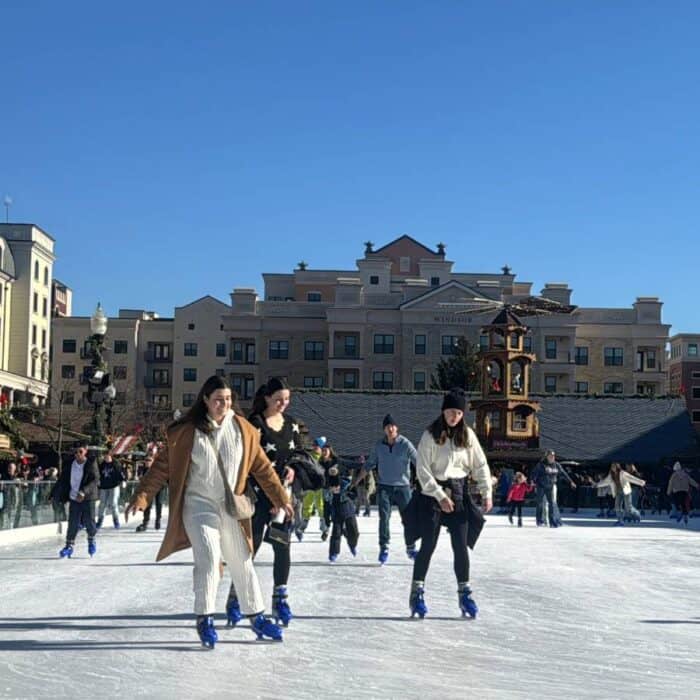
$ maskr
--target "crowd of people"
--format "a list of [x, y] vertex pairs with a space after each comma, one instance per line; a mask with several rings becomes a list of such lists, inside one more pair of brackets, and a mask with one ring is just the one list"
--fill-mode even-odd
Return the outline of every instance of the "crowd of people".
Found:
[[[217, 590], [226, 567], [232, 579], [226, 603], [227, 624], [234, 627], [246, 616], [258, 638], [280, 640], [293, 618], [289, 592], [293, 540], [303, 541], [313, 517], [317, 517], [321, 540], [327, 541], [330, 566], [341, 556], [343, 539], [351, 556], [356, 556], [360, 537], [358, 518], [370, 515], [373, 496], [379, 515], [377, 562], [384, 566], [390, 557], [392, 511], [395, 506], [402, 523], [404, 553], [412, 562], [409, 601], [409, 614], [423, 618], [428, 614], [425, 585], [433, 554], [443, 527], [449, 532], [459, 611], [472, 619], [479, 613], [470, 582], [470, 549], [474, 548], [496, 493], [501, 510], [513, 525], [523, 527], [523, 509], [532, 503], [537, 526], [556, 528], [563, 524], [558, 499], [574, 511], [586, 505], [595, 491], [600, 517], [614, 516], [616, 525], [639, 521], [647, 508], [687, 522], [699, 484], [677, 462], [664, 488], [640, 476], [634, 465], [613, 463], [605, 475], [565, 469], [551, 449], [531, 469], [503, 467], [493, 473], [476, 436], [465, 420], [467, 396], [457, 389], [445, 393], [440, 412], [422, 434], [416, 448], [402, 433], [396, 417], [387, 413], [378, 429], [379, 438], [365, 459], [350, 463], [338, 457], [328, 437], [304, 435], [304, 427], [288, 411], [292, 392], [284, 380], [273, 377], [257, 391], [251, 413], [244, 418], [224, 377], [212, 376], [204, 383], [192, 408], [167, 428], [167, 439], [155, 455], [149, 455], [136, 470], [107, 453], [99, 460], [90, 454], [86, 444], [79, 444], [61, 471], [8, 463], [0, 485], [0, 529], [8, 517], [16, 518], [15, 527], [25, 507], [34, 523], [41, 498], [37, 489], [41, 481], [53, 482], [46, 498], [53, 504], [55, 522], [69, 521], [61, 558], [71, 558], [79, 531], [85, 529], [90, 557], [97, 553], [97, 533], [111, 513], [113, 528], [120, 529], [120, 492], [131, 481], [132, 491], [123, 518], [144, 511], [137, 532], [147, 531], [155, 508], [154, 528], [159, 531], [166, 499], [169, 513], [158, 560], [191, 546], [194, 560], [193, 582], [195, 625], [203, 647], [213, 648], [219, 639], [214, 620]], [[273, 587], [268, 615], [255, 567], [255, 558], [263, 543], [271, 545], [273, 557]]]

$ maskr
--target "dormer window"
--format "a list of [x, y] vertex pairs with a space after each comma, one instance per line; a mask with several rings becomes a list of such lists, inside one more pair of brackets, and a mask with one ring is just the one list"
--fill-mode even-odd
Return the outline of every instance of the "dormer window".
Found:
[[432, 276], [434, 277], [431, 277], [430, 282], [431, 287], [439, 287], [440, 285], [440, 278], [436, 276]]
[[411, 258], [407, 256], [401, 256], [400, 259], [400, 272], [404, 273], [405, 272], [409, 272], [411, 268]]
[[370, 281], [370, 285], [379, 285], [379, 276], [375, 275], [371, 275], [369, 281]]
[[307, 301], [310, 302], [321, 302], [322, 300], [321, 293], [319, 292], [308, 292], [307, 295]]

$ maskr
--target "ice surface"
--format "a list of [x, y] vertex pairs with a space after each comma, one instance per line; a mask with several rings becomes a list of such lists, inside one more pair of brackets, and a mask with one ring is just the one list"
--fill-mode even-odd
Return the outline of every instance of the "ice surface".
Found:
[[[80, 534], [73, 560], [58, 560], [60, 538], [0, 548], [0, 698], [115, 697], [190, 698], [209, 697], [317, 699], [332, 697], [377, 698], [682, 698], [700, 697], [700, 672], [697, 659], [700, 637], [699, 521], [685, 527], [661, 518], [621, 529], [590, 516], [566, 517], [567, 526], [558, 530], [536, 529], [530, 516], [521, 530], [509, 525], [503, 516], [491, 516], [472, 559], [472, 585], [482, 613], [475, 622], [460, 618], [448, 536], [442, 535], [425, 585], [429, 616], [423, 621], [409, 619], [407, 604], [412, 571], [402, 543], [398, 515], [393, 515], [391, 556], [387, 567], [377, 566], [377, 518], [359, 518], [361, 533], [358, 557], [353, 560], [344, 543], [339, 562], [330, 565], [314, 519], [304, 543], [293, 545], [289, 601], [296, 616], [281, 644], [256, 642], [246, 624], [228, 631], [221, 616], [217, 649], [205, 652], [199, 645], [190, 612], [192, 604], [190, 552], [180, 553], [157, 565], [153, 561], [163, 533], [135, 533], [133, 523], [117, 532], [108, 527], [99, 533], [97, 557], [89, 560], [84, 532]], [[264, 544], [257, 565], [267, 601], [272, 590], [271, 548]], [[219, 609], [223, 611], [228, 580], [220, 588]]]

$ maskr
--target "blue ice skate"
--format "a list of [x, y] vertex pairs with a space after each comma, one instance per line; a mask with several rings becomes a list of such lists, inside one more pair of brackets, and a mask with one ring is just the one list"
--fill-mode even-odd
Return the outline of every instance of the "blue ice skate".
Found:
[[276, 623], [281, 623], [284, 627], [288, 627], [289, 623], [293, 617], [293, 615], [287, 601], [287, 589], [285, 585], [282, 585], [275, 587], [272, 600], [272, 615]]
[[624, 526], [625, 524], [623, 520], [619, 519], [615, 522], [615, 526]]
[[478, 607], [472, 597], [471, 589], [467, 586], [462, 586], [458, 592], [459, 596], [459, 604], [463, 617], [468, 617], [475, 619], [478, 613]]
[[72, 545], [66, 545], [59, 553], [60, 558], [71, 558], [74, 550]]
[[412, 618], [417, 615], [422, 620], [425, 616], [429, 612], [424, 600], [424, 586], [420, 583], [414, 583], [412, 589], [409, 602], [410, 609]]
[[283, 641], [282, 629], [261, 613], [251, 619], [251, 627], [259, 640], [262, 640], [266, 637], [274, 641]]
[[330, 554], [329, 557], [329, 562], [332, 563], [336, 562], [338, 557], [338, 555], [336, 554]]
[[387, 561], [389, 556], [389, 552], [388, 549], [381, 549], [378, 557], [378, 561], [380, 565], [384, 565]]
[[406, 553], [409, 559], [414, 560], [416, 559], [418, 552], [416, 547], [414, 543], [413, 545], [408, 545], [406, 548]]
[[88, 553], [90, 557], [92, 557], [96, 554], [97, 550], [96, 543], [92, 540], [91, 539], [88, 543]]
[[241, 621], [243, 617], [237, 597], [233, 596], [228, 599], [226, 607], [227, 623], [227, 627], [235, 627], [237, 623]]
[[196, 626], [203, 648], [213, 649], [218, 640], [218, 636], [214, 626], [214, 620], [212, 616], [198, 616]]

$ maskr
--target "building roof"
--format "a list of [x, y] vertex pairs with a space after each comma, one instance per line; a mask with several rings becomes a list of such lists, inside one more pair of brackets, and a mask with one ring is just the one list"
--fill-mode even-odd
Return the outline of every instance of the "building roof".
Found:
[[[606, 463], [617, 461], [651, 465], [671, 462], [677, 458], [698, 459], [700, 452], [697, 436], [682, 398], [668, 398], [566, 396], [537, 396], [542, 408], [538, 416], [540, 427], [540, 447], [555, 449], [559, 458], [587, 462]], [[382, 435], [382, 418], [389, 412], [398, 422], [401, 433], [416, 444], [425, 428], [441, 411], [442, 393], [318, 392], [297, 390], [294, 394], [290, 412], [307, 425], [311, 436], [326, 435], [339, 455], [348, 457], [367, 454], [372, 446]], [[467, 421], [473, 425], [475, 415], [468, 412]]]
[[502, 325], [522, 327], [524, 326], [518, 317], [507, 308], [503, 308], [497, 316], [493, 319], [489, 325], [495, 326], [498, 325]]
[[432, 250], [423, 244], [407, 234], [403, 234], [377, 249], [370, 254], [380, 254], [395, 244], [403, 240], [408, 240], [424, 250], [432, 257], [437, 257], [442, 258], [442, 256], [434, 250]]

